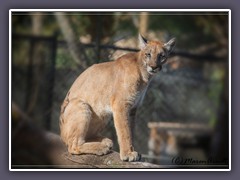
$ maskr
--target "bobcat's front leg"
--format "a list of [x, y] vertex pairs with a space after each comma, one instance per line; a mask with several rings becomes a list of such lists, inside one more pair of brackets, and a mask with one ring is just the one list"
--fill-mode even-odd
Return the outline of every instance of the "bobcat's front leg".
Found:
[[121, 104], [114, 104], [113, 107], [113, 115], [115, 127], [117, 134], [119, 144], [120, 148], [120, 156], [121, 160], [126, 161], [136, 161], [140, 160], [140, 155], [135, 151], [134, 150], [132, 142], [132, 137], [130, 128], [129, 115], [129, 110], [128, 105], [127, 105], [123, 103]]

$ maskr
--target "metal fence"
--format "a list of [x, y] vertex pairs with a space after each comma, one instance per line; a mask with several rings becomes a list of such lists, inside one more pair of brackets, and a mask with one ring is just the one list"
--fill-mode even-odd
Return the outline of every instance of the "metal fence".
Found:
[[[80, 75], [83, 70], [75, 66], [65, 42], [58, 42], [55, 37], [41, 37], [13, 35], [12, 52], [13, 56], [12, 63], [12, 100], [16, 102], [21, 108], [29, 114], [37, 125], [57, 133], [59, 133], [59, 128], [58, 123], [61, 104], [67, 92], [76, 78]], [[203, 66], [206, 65], [207, 61], [199, 61], [199, 58], [192, 56], [188, 57], [183, 54], [175, 52], [169, 61], [175, 62], [181, 57], [181, 61], [188, 62], [183, 66], [177, 66], [173, 63], [164, 66], [161, 72], [152, 81], [142, 105], [138, 107], [134, 133], [134, 139], [135, 149], [141, 153], [145, 154], [149, 151], [147, 146], [149, 135], [148, 122], [181, 122], [185, 123], [190, 122], [209, 124], [213, 123], [216, 118], [218, 105], [218, 101], [221, 90], [222, 82], [213, 79], [209, 76], [205, 74]], [[120, 48], [113, 46], [101, 45], [99, 50], [103, 60], [108, 62], [108, 55], [110, 50], [126, 52], [133, 51], [137, 49], [125, 48]], [[114, 128], [113, 121], [110, 121], [104, 133], [117, 142]], [[85, 50], [92, 61], [97, 57], [94, 44], [85, 45]], [[40, 51], [36, 59], [34, 55], [35, 51]], [[119, 149], [116, 142], [114, 149]], [[207, 66], [214, 66], [214, 63]], [[204, 59], [204, 56], [200, 58]]]

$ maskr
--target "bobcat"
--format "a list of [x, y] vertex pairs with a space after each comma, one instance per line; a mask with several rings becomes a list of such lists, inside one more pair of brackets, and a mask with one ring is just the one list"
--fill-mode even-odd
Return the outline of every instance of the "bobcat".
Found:
[[157, 41], [149, 41], [140, 35], [139, 36], [140, 51], [135, 53], [129, 53], [122, 56], [114, 61], [95, 64], [84, 71], [75, 81], [67, 94], [65, 99], [61, 107], [60, 124], [61, 137], [67, 146], [70, 154], [89, 154], [104, 155], [110, 152], [113, 145], [113, 141], [100, 135], [100, 134], [109, 120], [113, 116], [116, 131], [120, 150], [120, 158], [124, 161], [136, 161], [140, 160], [140, 155], [135, 151], [133, 147], [130, 123], [130, 114], [134, 114], [137, 106], [142, 100], [146, 92], [149, 83], [151, 79], [162, 67], [162, 66], [166, 61], [175, 44], [175, 38], [171, 39], [168, 43], [164, 43]]

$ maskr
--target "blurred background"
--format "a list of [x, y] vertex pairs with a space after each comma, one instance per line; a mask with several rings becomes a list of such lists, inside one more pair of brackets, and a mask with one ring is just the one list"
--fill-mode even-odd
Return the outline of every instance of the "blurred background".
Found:
[[[228, 12], [164, 12], [64, 12], [12, 12], [12, 102], [18, 109], [24, 116], [28, 117], [30, 123], [39, 129], [59, 134], [59, 120], [60, 106], [73, 82], [85, 69], [94, 64], [113, 60], [126, 53], [138, 51], [138, 32], [148, 39], [166, 41], [176, 36], [177, 44], [167, 63], [151, 83], [142, 105], [138, 108], [135, 122], [133, 128], [135, 150], [142, 154], [147, 161], [159, 164], [177, 165], [182, 163], [172, 161], [173, 157], [191, 158], [195, 160], [208, 160], [210, 164], [228, 165], [229, 105], [228, 83], [229, 77], [228, 66], [229, 68], [228, 50], [229, 46], [228, 17]], [[16, 157], [14, 162], [18, 163], [17, 149], [25, 148], [26, 144], [19, 144], [18, 135], [21, 124], [13, 108], [13, 120], [12, 133], [16, 133], [12, 138], [12, 150], [13, 158]], [[103, 134], [114, 140], [114, 150], [119, 151], [113, 121], [110, 121]], [[27, 132], [23, 128], [22, 133]], [[190, 161], [186, 164], [192, 165]]]

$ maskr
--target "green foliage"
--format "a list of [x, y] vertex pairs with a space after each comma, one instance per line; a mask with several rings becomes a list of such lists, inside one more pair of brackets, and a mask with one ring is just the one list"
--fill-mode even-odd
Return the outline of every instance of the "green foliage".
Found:
[[77, 67], [77, 64], [73, 61], [72, 60], [71, 56], [69, 56], [69, 54], [65, 49], [59, 48], [58, 48], [56, 60], [56, 68], [59, 69], [65, 69]]
[[13, 41], [12, 48], [12, 58], [14, 61], [13, 63], [17, 65], [23, 65], [27, 66], [29, 62], [28, 63], [29, 59], [29, 52], [27, 51], [30, 47], [30, 43], [27, 41]]
[[14, 33], [31, 34], [31, 16], [27, 13], [14, 13], [12, 16], [12, 32]]
[[[223, 82], [222, 80], [225, 75], [223, 70], [221, 69], [217, 69], [213, 70], [210, 76], [210, 80], [216, 83], [212, 83], [210, 87], [207, 95], [210, 100], [211, 100], [213, 108], [214, 107], [219, 108], [220, 100], [220, 96], [223, 90]], [[217, 116], [216, 113], [209, 110], [208, 113], [210, 118], [209, 123], [210, 126], [214, 127], [216, 125], [218, 116], [217, 118]]]
[[60, 32], [58, 25], [54, 16], [52, 13], [51, 13], [44, 15], [43, 20], [42, 36], [43, 35], [48, 36], [52, 36], [54, 33], [59, 32]]
[[125, 33], [127, 32], [131, 34], [137, 34], [138, 32], [138, 30], [134, 25], [132, 18], [132, 16], [136, 16], [136, 14], [130, 14], [124, 13], [120, 13], [115, 16], [115, 22], [114, 31], [116, 34]]
[[159, 31], [166, 32], [171, 36], [175, 36], [178, 40], [178, 45], [180, 45], [182, 49], [183, 48], [194, 48], [199, 46], [199, 45], [211, 42], [213, 40], [213, 36], [210, 31], [205, 31], [205, 27], [199, 26], [198, 20], [199, 22], [199, 15], [181, 14], [180, 15], [176, 14], [166, 14], [168, 15], [160, 14], [151, 14], [149, 20], [149, 29], [150, 29], [154, 31]]

